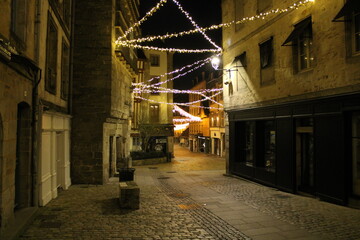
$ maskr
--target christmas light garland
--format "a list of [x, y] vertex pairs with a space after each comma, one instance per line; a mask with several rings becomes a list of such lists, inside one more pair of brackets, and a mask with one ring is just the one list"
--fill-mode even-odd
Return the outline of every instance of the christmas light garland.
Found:
[[128, 36], [127, 35], [134, 31], [135, 27], [136, 27], [140, 26], [143, 22], [147, 20], [147, 18], [151, 16], [163, 6], [167, 1], [168, 0], [160, 0], [160, 2], [148, 12], [146, 13], [144, 17], [128, 29], [124, 34], [124, 35], [119, 37], [118, 40], [124, 39]]
[[186, 129], [189, 125], [189, 123], [184, 123], [186, 124], [175, 124], [174, 130], [177, 131]]
[[181, 53], [204, 53], [209, 52], [214, 53], [218, 53], [222, 51], [221, 49], [189, 49], [171, 48], [163, 48], [151, 46], [146, 46], [135, 44], [129, 44], [125, 42], [120, 41], [116, 44], [119, 46], [123, 46], [125, 47], [138, 49], [153, 50], [163, 52], [167, 52], [176, 53], [174, 52]]
[[[117, 44], [121, 44], [125, 46], [131, 46], [135, 45], [139, 47], [139, 48], [144, 47], [133, 43], [148, 42], [153, 41], [159, 39], [163, 40], [176, 37], [179, 37], [196, 33], [203, 33], [210, 30], [214, 30], [222, 28], [226, 28], [230, 27], [235, 24], [243, 24], [243, 23], [260, 19], [264, 19], [270, 15], [279, 14], [293, 10], [305, 5], [311, 2], [314, 2], [314, 0], [305, 0], [303, 1], [299, 1], [285, 8], [281, 9], [275, 9], [249, 17], [245, 17], [238, 21], [233, 21], [216, 25], [213, 25], [209, 27], [201, 28], [197, 28], [187, 31], [177, 33], [165, 34], [167, 35], [149, 36], [149, 37], [130, 40], [122, 40], [119, 38], [116, 42]], [[166, 51], [165, 47], [162, 51]], [[171, 51], [170, 47], [167, 51]], [[188, 51], [194, 51], [193, 49]], [[148, 46], [147, 46], [149, 48], [153, 48]], [[217, 51], [220, 52], [218, 48]], [[187, 49], [183, 49], [184, 51]]]
[[221, 47], [220, 47], [213, 42], [205, 33], [205, 32], [201, 30], [201, 29], [198, 25], [192, 18], [189, 14], [190, 13], [186, 12], [177, 0], [173, 0], [173, 2], [177, 5], [179, 9], [189, 20], [195, 28], [199, 30], [199, 31], [213, 46], [221, 51]]
[[174, 111], [178, 112], [181, 115], [185, 117], [191, 121], [196, 122], [200, 122], [202, 121], [200, 117], [197, 117], [187, 112], [181, 108], [176, 105], [174, 105]]
[[[194, 62], [194, 63], [184, 66], [180, 68], [167, 73], [163, 74], [159, 76], [154, 77], [146, 81], [137, 83], [135, 83], [131, 84], [135, 86], [138, 85], [144, 85], [144, 83], [149, 82], [151, 82], [156, 79], [161, 79], [159, 78], [174, 74], [178, 74], [185, 70], [185, 69], [190, 68], [196, 65], [205, 63], [204, 65], [209, 62], [210, 62], [213, 57], [210, 57], [208, 58]], [[162, 83], [157, 83], [157, 85], [163, 84], [165, 82], [160, 82]], [[203, 66], [202, 64], [201, 66]]]
[[[146, 85], [149, 87], [145, 88], [136, 88], [134, 89], [134, 93], [166, 93], [185, 94], [201, 94], [208, 93], [212, 92], [223, 91], [223, 88], [204, 89], [198, 90], [185, 90], [173, 89], [161, 87], [151, 87], [151, 85]], [[153, 90], [150, 88], [154, 88], [159, 90]]]
[[[198, 105], [191, 105], [197, 103], [208, 100], [206, 99], [201, 99], [196, 101], [185, 103], [172, 103], [156, 101], [151, 99], [149, 99], [139, 96], [134, 96], [134, 98], [140, 99], [146, 101], [162, 104], [172, 105], [187, 106], [197, 108], [212, 109], [216, 109], [221, 110], [224, 108], [212, 107], [206, 107]], [[211, 96], [210, 97], [210, 98], [214, 97], [222, 93], [223, 92], [220, 92], [215, 94]]]

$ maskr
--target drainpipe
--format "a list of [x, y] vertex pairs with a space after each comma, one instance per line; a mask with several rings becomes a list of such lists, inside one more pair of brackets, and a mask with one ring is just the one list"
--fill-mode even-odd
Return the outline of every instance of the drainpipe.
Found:
[[[36, 208], [39, 204], [39, 197], [38, 176], [38, 161], [40, 161], [39, 153], [40, 141], [41, 137], [39, 129], [42, 127], [39, 124], [39, 104], [38, 87], [40, 83], [41, 79], [42, 73], [41, 69], [39, 68], [35, 75], [34, 80], [34, 85], [32, 91], [32, 103], [33, 107], [32, 114], [32, 166], [33, 175], [32, 177], [33, 193], [33, 204]], [[41, 0], [36, 0], [35, 11], [35, 18], [34, 39], [35, 61], [39, 67], [40, 66], [39, 61], [40, 51], [39, 53], [40, 38]]]

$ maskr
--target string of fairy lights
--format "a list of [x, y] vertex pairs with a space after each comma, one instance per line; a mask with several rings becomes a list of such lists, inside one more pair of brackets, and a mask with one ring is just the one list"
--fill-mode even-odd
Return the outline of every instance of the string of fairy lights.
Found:
[[[296, 2], [285, 8], [280, 9], [278, 8], [249, 17], [245, 17], [238, 21], [233, 21], [207, 27], [200, 27], [193, 19], [190, 15], [181, 5], [177, 0], [171, 0], [186, 17], [194, 27], [194, 29], [180, 32], [134, 39], [127, 39], [127, 36], [131, 33], [144, 22], [168, 2], [168, 0], [160, 0], [157, 5], [145, 14], [145, 16], [128, 29], [125, 33], [116, 40], [115, 44], [119, 47], [125, 47], [138, 49], [153, 50], [162, 52], [193, 53], [207, 53], [205, 52], [216, 53], [219, 57], [222, 53], [222, 49], [206, 35], [207, 31], [231, 27], [231, 26], [257, 20], [264, 19], [270, 16], [287, 12], [304, 6], [315, 0], [304, 0]], [[133, 97], [139, 99], [146, 101], [162, 104], [172, 105], [175, 111], [180, 112], [178, 113], [186, 118], [174, 119], [174, 123], [182, 123], [181, 127], [188, 126], [189, 122], [195, 121], [200, 121], [202, 119], [189, 114], [178, 106], [188, 106], [196, 108], [213, 109], [222, 110], [223, 105], [213, 99], [223, 92], [223, 88], [219, 88], [195, 90], [182, 90], [166, 88], [159, 86], [171, 81], [180, 78], [202, 67], [211, 61], [212, 57], [210, 57], [185, 66], [181, 68], [152, 78], [144, 82], [137, 83], [133, 83], [134, 88], [133, 92], [137, 94]], [[156, 40], [163, 40], [185, 36], [185, 35], [200, 33], [215, 48], [211, 49], [192, 49], [170, 48], [163, 48], [152, 46], [139, 45], [140, 43], [149, 42]], [[184, 103], [177, 103], [161, 102], [140, 96], [141, 93], [170, 93], [175, 94], [196, 94], [201, 96], [200, 100]], [[203, 106], [198, 103], [204, 101], [211, 101], [220, 107], [211, 107]], [[172, 74], [177, 75], [168, 79], [151, 84], [155, 80], [164, 77], [171, 76]], [[210, 93], [214, 93], [212, 96], [206, 96]]]
[[[231, 26], [257, 20], [264, 19], [270, 16], [287, 12], [301, 7], [306, 5], [311, 2], [314, 2], [314, 0], [302, 0], [294, 3], [285, 8], [279, 8], [248, 17], [244, 17], [243, 19], [236, 21], [234, 20], [227, 23], [223, 23], [203, 28], [200, 27], [194, 22], [195, 29], [190, 30], [181, 32], [155, 36], [151, 36], [143, 38], [133, 39], [130, 40], [125, 38], [130, 32], [134, 31], [134, 26], [140, 26], [144, 22], [144, 18], [139, 21], [122, 36], [115, 42], [118, 46], [123, 46], [127, 47], [148, 49], [160, 51], [174, 52], [185, 53], [200, 53], [211, 52], [218, 53], [222, 51], [205, 33], [207, 31], [231, 27]], [[212, 45], [216, 47], [215, 49], [188, 49], [166, 48], [161, 48], [150, 46], [144, 46], [135, 43], [150, 42], [156, 40], [163, 40], [171, 38], [180, 37], [187, 35], [194, 34], [197, 33], [201, 33]], [[159, 4], [148, 12], [144, 17], [149, 17], [159, 9], [168, 1], [162, 0]], [[171, 0], [179, 7], [180, 11], [184, 13], [191, 22], [193, 23], [192, 19], [189, 15], [181, 6], [176, 0]]]

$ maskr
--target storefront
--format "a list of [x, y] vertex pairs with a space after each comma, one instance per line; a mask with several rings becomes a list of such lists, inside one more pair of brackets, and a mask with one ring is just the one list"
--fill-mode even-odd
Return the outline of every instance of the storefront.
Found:
[[317, 196], [321, 199], [340, 204], [348, 204], [350, 199], [359, 197], [360, 175], [360, 146], [359, 142], [360, 122], [360, 94], [342, 96], [266, 107], [228, 112], [229, 116], [229, 170], [231, 174], [237, 175], [290, 192], [298, 193], [303, 192]]

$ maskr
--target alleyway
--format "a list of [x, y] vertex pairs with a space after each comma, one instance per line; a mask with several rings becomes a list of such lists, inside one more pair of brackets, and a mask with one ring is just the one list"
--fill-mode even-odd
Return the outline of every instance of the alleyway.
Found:
[[320, 201], [316, 199], [289, 194], [243, 180], [224, 176], [225, 163], [224, 159], [199, 153], [191, 153], [186, 149], [176, 145], [176, 156], [172, 163], [153, 166], [136, 167], [135, 179], [141, 190], [141, 206], [139, 210], [133, 211], [119, 209], [117, 201], [118, 193], [117, 179], [112, 179], [111, 183], [103, 186], [85, 185], [74, 185], [68, 190], [60, 193], [59, 197], [42, 209], [37, 217], [20, 238], [36, 240], [44, 239], [51, 240], [71, 239], [75, 240], [90, 239], [137, 240], [166, 239], [170, 240], [191, 239], [254, 239], [258, 240], [305, 239], [360, 239], [360, 210], [343, 207]]

